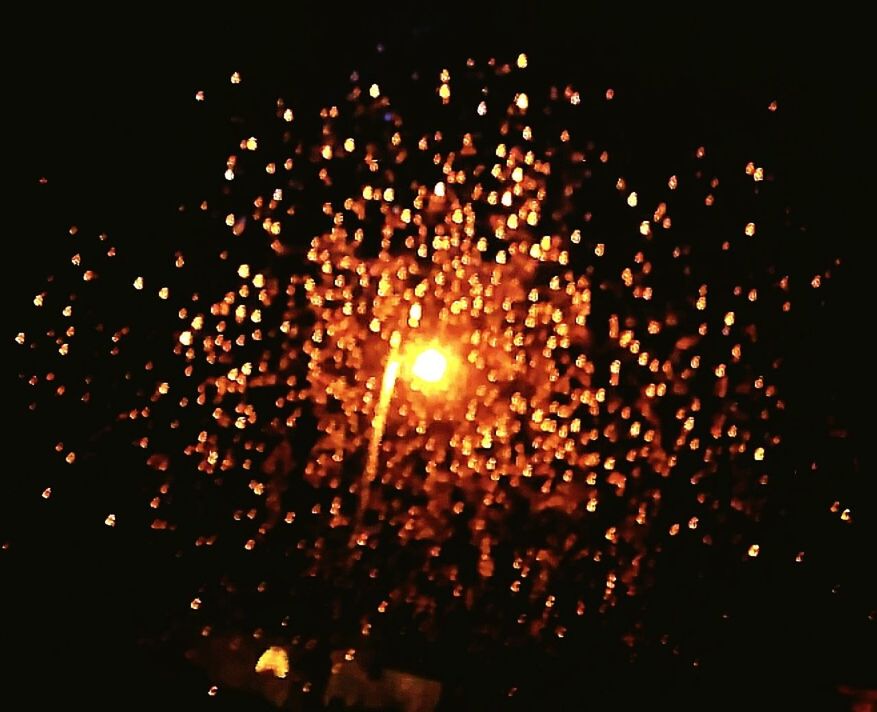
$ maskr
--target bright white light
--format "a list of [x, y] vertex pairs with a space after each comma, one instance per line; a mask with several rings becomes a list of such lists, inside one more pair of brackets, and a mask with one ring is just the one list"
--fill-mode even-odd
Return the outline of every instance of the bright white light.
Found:
[[447, 359], [442, 353], [435, 349], [431, 348], [419, 353], [412, 366], [412, 372], [415, 377], [423, 381], [430, 383], [436, 383], [442, 379], [447, 369]]

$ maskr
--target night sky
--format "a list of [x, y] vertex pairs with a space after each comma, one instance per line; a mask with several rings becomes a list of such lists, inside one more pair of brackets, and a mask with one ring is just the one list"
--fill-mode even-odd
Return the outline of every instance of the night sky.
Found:
[[[115, 437], [117, 407], [126, 393], [121, 368], [95, 387], [87, 413], [35, 394], [26, 378], [47, 369], [41, 356], [23, 357], [14, 335], [41, 328], [32, 304], [48, 276], [70, 268], [70, 226], [83, 236], [107, 233], [120, 252], [118, 272], [100, 274], [113, 298], [83, 305], [104, 315], [107, 325], [135, 324], [127, 349], [144, 351], [179, 328], [159, 305], [131, 290], [128, 275], [170, 273], [178, 249], [193, 263], [174, 288], [213, 288], [227, 278], [199, 256], [213, 254], [210, 228], [193, 216], [200, 201], [220, 195], [225, 161], [245, 131], [265, 129], [275, 97], [286, 96], [299, 115], [340, 100], [352, 69], [400, 82], [416, 69], [433, 82], [443, 66], [461, 67], [467, 57], [530, 58], [527, 80], [534, 87], [570, 83], [598, 92], [614, 89], [613, 112], [591, 112], [581, 132], [599, 137], [620, 156], [630, 183], [650, 185], [687, 170], [698, 146], [705, 146], [715, 175], [740, 177], [749, 159], [769, 168], [778, 224], [795, 225], [796, 236], [752, 254], [806, 280], [829, 269], [832, 277], [794, 306], [789, 317], [761, 318], [760, 329], [782, 335], [783, 457], [766, 465], [771, 482], [753, 535], [762, 545], [758, 558], [680, 545], [659, 569], [635, 663], [612, 637], [635, 621], [599, 626], [560, 652], [533, 644], [508, 664], [525, 683], [511, 705], [524, 709], [624, 709], [641, 704], [768, 706], [767, 699], [788, 699], [823, 709], [842, 709], [836, 686], [876, 687], [875, 486], [869, 440], [873, 421], [868, 346], [871, 209], [870, 124], [864, 109], [875, 92], [862, 31], [846, 25], [846, 18], [816, 16], [775, 23], [751, 16], [653, 18], [507, 6], [488, 20], [443, 6], [361, 18], [319, 8], [274, 15], [243, 9], [184, 30], [171, 16], [108, 20], [69, 12], [49, 18], [31, 10], [10, 24], [27, 49], [5, 58], [6, 180], [14, 192], [5, 202], [10, 351], [7, 464], [0, 488], [0, 534], [7, 692], [18, 689], [39, 708], [77, 701], [104, 709], [177, 702], [200, 709], [256, 709], [258, 702], [206, 693], [213, 680], [181, 659], [193, 592], [221, 568], [214, 559], [178, 557], [175, 541], [150, 530], [148, 470], [126, 436]], [[69, 467], [53, 447], [59, 441], [91, 443], [99, 454]], [[187, 533], [202, 512], [195, 491], [178, 497], [175, 513]], [[231, 606], [206, 615], [251, 626], [260, 614]], [[508, 671], [485, 664], [483, 688], [506, 686]], [[460, 697], [474, 709], [493, 709], [487, 692]], [[290, 605], [322, 607], [326, 602], [308, 591]], [[240, 93], [229, 99], [229, 76], [237, 70], [243, 78]], [[424, 122], [430, 113], [411, 98], [408, 114]], [[89, 371], [95, 365], [75, 358], [69, 368]], [[194, 106], [197, 90], [206, 91], [204, 106]], [[286, 565], [265, 555], [262, 567]], [[671, 633], [671, 645], [661, 644], [659, 631]], [[853, 519], [841, 522], [836, 501]], [[113, 528], [104, 523], [110, 511], [119, 519]], [[728, 270], [752, 268], [729, 259]], [[714, 273], [721, 262], [701, 265]]]

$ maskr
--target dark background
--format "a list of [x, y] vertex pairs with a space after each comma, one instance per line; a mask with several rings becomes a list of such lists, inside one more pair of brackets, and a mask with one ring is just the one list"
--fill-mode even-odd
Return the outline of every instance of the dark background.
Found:
[[[36, 9], [9, 17], [2, 93], [6, 131], [4, 220], [8, 339], [27, 326], [31, 298], [55, 263], [69, 259], [65, 231], [72, 223], [92, 232], [107, 231], [149, 265], [171, 253], [181, 236], [168, 218], [179, 206], [212, 195], [235, 133], [219, 115], [207, 123], [191, 108], [195, 90], [222, 85], [238, 69], [249, 87], [314, 101], [337, 93], [352, 68], [427, 66], [495, 53], [509, 59], [527, 50], [535, 76], [572, 76], [615, 89], [629, 113], [620, 137], [626, 150], [660, 170], [702, 143], [728, 156], [768, 155], [799, 222], [808, 225], [800, 244], [802, 265], [838, 255], [844, 263], [824, 292], [824, 303], [800, 324], [789, 367], [796, 441], [822, 463], [822, 477], [790, 495], [791, 529], [808, 532], [813, 560], [803, 575], [767, 560], [755, 574], [735, 580], [736, 619], [730, 630], [714, 634], [707, 671], [699, 675], [655, 664], [632, 671], [626, 698], [607, 691], [604, 703], [659, 699], [686, 704], [732, 701], [759, 708], [763, 690], [831, 707], [837, 683], [875, 685], [875, 624], [866, 615], [875, 609], [873, 472], [866, 449], [872, 423], [871, 373], [865, 342], [871, 328], [872, 167], [870, 162], [872, 125], [865, 111], [875, 94], [867, 39], [856, 18], [822, 12], [775, 21], [737, 8], [701, 8], [701, 16], [573, 11], [539, 5], [504, 5], [487, 17], [477, 17], [469, 6], [423, 6], [373, 15], [303, 3], [295, 14], [242, 9], [185, 23], [172, 14], [119, 15]], [[206, 702], [204, 681], [136, 644], [140, 635], [157, 627], [178, 604], [185, 578], [166, 551], [143, 542], [142, 530], [120, 528], [112, 533], [101, 523], [106, 509], [98, 483], [60, 501], [40, 500], [53, 436], [23, 416], [27, 397], [11, 372], [12, 401], [3, 481], [0, 538], [13, 546], [1, 556], [3, 631], [8, 691], [19, 685], [38, 702], [87, 701], [98, 707], [170, 701], [199, 706]], [[535, 673], [564, 705], [579, 698], [575, 668]], [[852, 505], [857, 524], [840, 532], [823, 503], [843, 494]], [[750, 122], [777, 98], [783, 127], [768, 140]], [[843, 442], [823, 437], [837, 423], [850, 432]], [[696, 615], [688, 623], [701, 646], [711, 632], [697, 631]], [[139, 308], [133, 305], [109, 305], [116, 311]]]

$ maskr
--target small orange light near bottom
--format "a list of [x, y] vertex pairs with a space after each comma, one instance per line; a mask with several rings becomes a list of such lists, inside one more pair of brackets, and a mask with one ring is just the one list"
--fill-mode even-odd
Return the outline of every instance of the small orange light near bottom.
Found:
[[278, 678], [286, 678], [289, 671], [289, 661], [287, 652], [284, 648], [277, 646], [271, 646], [261, 655], [256, 664], [255, 669], [256, 673], [268, 673]]

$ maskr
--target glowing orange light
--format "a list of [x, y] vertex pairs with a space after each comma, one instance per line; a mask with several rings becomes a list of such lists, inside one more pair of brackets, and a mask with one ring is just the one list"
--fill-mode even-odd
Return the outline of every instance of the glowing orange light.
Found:
[[289, 671], [289, 662], [286, 650], [278, 646], [271, 646], [261, 655], [256, 664], [255, 669], [256, 673], [269, 673], [278, 678], [286, 678]]
[[415, 377], [428, 383], [438, 383], [444, 376], [447, 369], [447, 359], [441, 352], [434, 348], [429, 348], [418, 354], [414, 361], [412, 368], [412, 372]]

